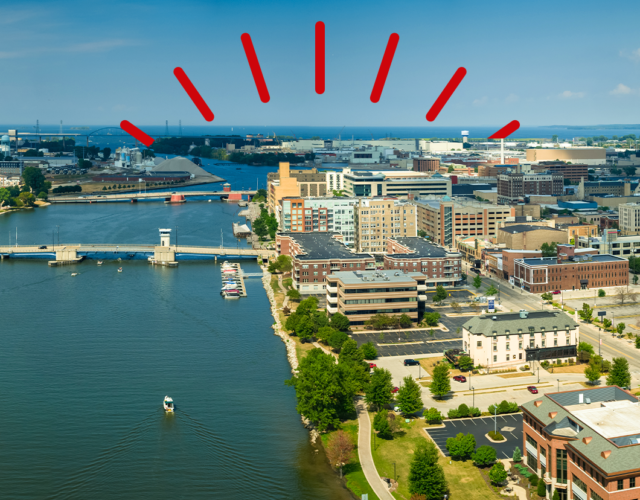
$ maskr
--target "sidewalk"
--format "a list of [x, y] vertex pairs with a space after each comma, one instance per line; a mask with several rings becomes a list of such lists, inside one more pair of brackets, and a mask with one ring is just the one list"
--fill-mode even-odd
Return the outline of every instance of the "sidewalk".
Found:
[[378, 473], [373, 460], [371, 450], [371, 424], [364, 400], [359, 398], [356, 403], [356, 407], [358, 415], [358, 450], [361, 467], [368, 482], [380, 500], [395, 500], [389, 491], [387, 485], [381, 479]]

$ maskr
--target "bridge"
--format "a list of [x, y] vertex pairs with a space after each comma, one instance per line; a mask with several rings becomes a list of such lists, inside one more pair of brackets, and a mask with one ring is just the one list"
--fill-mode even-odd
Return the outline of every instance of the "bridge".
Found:
[[226, 198], [232, 195], [238, 195], [242, 196], [246, 195], [250, 198], [256, 194], [256, 190], [242, 190], [238, 191], [154, 191], [150, 192], [106, 194], [102, 195], [91, 195], [69, 196], [51, 197], [48, 201], [55, 204], [68, 203], [93, 203], [122, 201], [155, 200], [163, 200], [171, 197], [172, 194], [179, 194], [188, 197], [217, 197]]
[[198, 246], [174, 245], [104, 244], [57, 244], [55, 245], [34, 245], [0, 246], [0, 261], [8, 258], [15, 259], [28, 259], [47, 260], [50, 266], [81, 263], [84, 259], [95, 260], [144, 260], [156, 265], [177, 266], [180, 261], [217, 261], [219, 257], [226, 260], [255, 259], [265, 262], [271, 256], [275, 256], [275, 251], [264, 249], [248, 249]]

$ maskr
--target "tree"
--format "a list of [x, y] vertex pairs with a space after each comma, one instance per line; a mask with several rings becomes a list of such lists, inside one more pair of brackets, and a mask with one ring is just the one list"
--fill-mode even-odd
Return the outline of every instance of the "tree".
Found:
[[383, 439], [389, 439], [392, 435], [391, 429], [388, 418], [388, 411], [383, 409], [378, 412], [374, 418], [373, 425], [374, 430], [378, 431], [378, 436]]
[[635, 347], [638, 349], [640, 349], [640, 336], [636, 336], [635, 341]]
[[546, 498], [546, 483], [543, 481], [539, 481], [539, 482], [537, 486], [537, 493], [539, 497]]
[[507, 477], [507, 473], [502, 462], [496, 462], [492, 467], [489, 473], [489, 477], [492, 483], [497, 485], [501, 484], [505, 481]]
[[362, 363], [364, 359], [364, 356], [361, 349], [359, 349], [356, 341], [349, 338], [342, 345], [341, 351], [339, 357], [339, 363]]
[[337, 330], [345, 332], [349, 330], [350, 326], [350, 322], [348, 318], [344, 315], [340, 313], [335, 313], [331, 318], [330, 323], [331, 327]]
[[473, 368], [473, 361], [471, 357], [467, 356], [462, 356], [458, 359], [458, 363], [460, 370], [465, 371], [467, 371]]
[[415, 413], [423, 408], [423, 404], [421, 394], [421, 386], [410, 376], [408, 376], [403, 378], [403, 383], [397, 394], [398, 405], [404, 414], [411, 414]]
[[389, 404], [392, 399], [392, 393], [393, 387], [391, 374], [388, 370], [380, 368], [374, 368], [370, 383], [366, 390], [365, 396], [365, 400], [368, 404], [376, 406], [379, 409], [385, 405]]
[[461, 273], [461, 279], [465, 281], [466, 282], [468, 277], [466, 273]]
[[289, 290], [288, 290], [286, 295], [292, 300], [299, 301], [301, 297], [301, 295], [299, 291], [295, 289], [291, 289]]
[[552, 498], [552, 500], [560, 500], [560, 497], [557, 489], [555, 489]]
[[45, 178], [40, 168], [34, 167], [28, 167], [23, 170], [22, 177], [24, 184], [29, 190], [32, 193], [48, 192], [51, 185]]
[[473, 280], [473, 286], [477, 289], [479, 289], [481, 287], [482, 283], [482, 278], [478, 275], [476, 275]]
[[578, 345], [578, 352], [587, 352], [591, 355], [595, 355], [594, 348], [591, 344], [581, 341]]
[[545, 242], [541, 245], [540, 249], [543, 257], [553, 257], [557, 255], [557, 244], [556, 242], [552, 242], [551, 244]]
[[478, 448], [472, 455], [472, 459], [475, 465], [483, 467], [493, 464], [497, 458], [496, 450], [491, 446], [487, 445], [483, 445]]
[[334, 350], [339, 351], [346, 340], [350, 339], [346, 333], [335, 330], [328, 339], [328, 343]]
[[259, 218], [254, 220], [253, 225], [253, 232], [262, 240], [268, 233], [269, 235], [269, 230], [265, 222], [262, 218]]
[[592, 318], [593, 310], [587, 303], [583, 303], [583, 305], [582, 310], [578, 310], [578, 314], [581, 318], [582, 319], [587, 322], [591, 322]]
[[436, 302], [440, 303], [447, 298], [447, 293], [443, 286], [439, 285], [438, 287], [437, 285], [436, 291], [432, 298], [433, 301]]
[[4, 188], [0, 188], [0, 209], [5, 203], [9, 203], [9, 202], [11, 198], [11, 193], [8, 189]]
[[634, 285], [637, 285], [638, 281], [638, 275], [636, 274], [634, 274], [633, 279], [633, 281], [632, 279]]
[[331, 465], [340, 469], [340, 476], [342, 479], [342, 467], [348, 463], [353, 457], [354, 446], [348, 434], [341, 430], [338, 430], [329, 437], [326, 449], [326, 453]]
[[429, 423], [441, 422], [442, 421], [444, 417], [443, 416], [439, 410], [435, 408], [429, 408], [424, 414], [425, 420]]
[[459, 312], [457, 313], [461, 312], [461, 307], [459, 303], [454, 300], [454, 301], [451, 302], [450, 305], [454, 311]]
[[621, 357], [613, 359], [613, 364], [611, 369], [607, 376], [606, 381], [607, 385], [615, 385], [621, 387], [630, 387], [631, 383], [631, 377], [629, 369], [628, 359]]
[[434, 367], [433, 372], [432, 382], [430, 386], [430, 391], [433, 396], [441, 398], [449, 393], [451, 389], [448, 364], [440, 363]]
[[447, 439], [446, 444], [447, 451], [454, 460], [465, 460], [473, 455], [475, 448], [475, 437], [470, 433], [466, 434], [460, 433], [453, 437]]
[[521, 462], [522, 458], [521, 450], [516, 446], [513, 451], [513, 456], [512, 458], [515, 463]]
[[553, 296], [550, 292], [546, 292], [541, 295], [541, 297], [544, 301], [551, 302], [552, 302], [553, 298]]
[[423, 238], [425, 238], [427, 236], [427, 232], [423, 230], [418, 230], [417, 235], [418, 233], [418, 237]]
[[627, 298], [627, 293], [625, 288], [624, 287], [620, 287], [616, 289], [616, 294], [615, 292], [616, 297], [616, 301], [622, 305], [624, 304]]
[[423, 319], [425, 323], [429, 326], [438, 326], [438, 324], [440, 317], [440, 313], [436, 312], [434, 312], [430, 313], [424, 314]]
[[428, 499], [441, 499], [448, 490], [447, 484], [443, 469], [438, 463], [438, 452], [434, 443], [430, 441], [426, 441], [418, 446], [414, 452], [409, 474], [409, 490], [412, 495], [423, 495]]
[[598, 297], [600, 297], [601, 298], [606, 296], [606, 292], [602, 289], [599, 289], [598, 292]]
[[362, 351], [364, 356], [364, 359], [369, 360], [371, 360], [376, 359], [377, 355], [377, 350], [374, 346], [372, 342], [367, 342], [361, 346]]
[[399, 326], [403, 328], [410, 328], [412, 325], [412, 321], [410, 317], [406, 314], [403, 313], [399, 318]]
[[21, 192], [18, 198], [25, 206], [33, 206], [35, 202], [35, 197], [32, 193], [28, 192]]
[[616, 330], [618, 334], [618, 335], [622, 335], [626, 327], [625, 323], [624, 323], [621, 322], [616, 325]]
[[485, 291], [486, 296], [494, 296], [498, 294], [498, 290], [491, 284], [489, 288]]
[[586, 367], [584, 372], [586, 377], [590, 384], [594, 385], [601, 377], [601, 369], [599, 361], [594, 356], [590, 361], [588, 366]]
[[338, 425], [341, 416], [354, 410], [353, 399], [356, 390], [347, 370], [337, 365], [334, 357], [318, 348], [313, 348], [300, 362], [297, 374], [284, 383], [295, 388], [297, 403], [296, 408], [299, 414], [303, 415], [316, 424], [318, 430], [323, 431], [329, 427]]

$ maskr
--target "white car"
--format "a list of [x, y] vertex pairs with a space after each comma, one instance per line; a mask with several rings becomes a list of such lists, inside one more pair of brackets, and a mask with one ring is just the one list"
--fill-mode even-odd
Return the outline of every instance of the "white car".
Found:
[[394, 406], [394, 412], [400, 413], [401, 411], [400, 407], [398, 406]]

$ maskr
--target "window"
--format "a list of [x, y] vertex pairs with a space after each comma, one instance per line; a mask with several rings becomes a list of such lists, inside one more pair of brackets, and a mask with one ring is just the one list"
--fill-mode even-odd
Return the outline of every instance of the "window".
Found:
[[494, 355], [493, 357], [493, 361], [496, 362], [497, 362], [497, 355]]
[[634, 488], [636, 486], [635, 482], [635, 477], [631, 478], [630, 479], [630, 483], [629, 487], [631, 488]]
[[574, 474], [572, 480], [575, 485], [576, 485], [586, 493], [588, 491], [587, 488], [586, 484], [581, 480]]
[[493, 351], [497, 351], [497, 345], [494, 345], [493, 347]]
[[623, 490], [624, 488], [624, 480], [621, 479], [617, 481], [617, 490]]
[[592, 490], [591, 491], [591, 500], [602, 500], [604, 499]]
[[556, 478], [558, 483], [567, 484], [567, 454], [566, 450], [556, 449]]
[[477, 341], [477, 348], [482, 348], [482, 341]]

